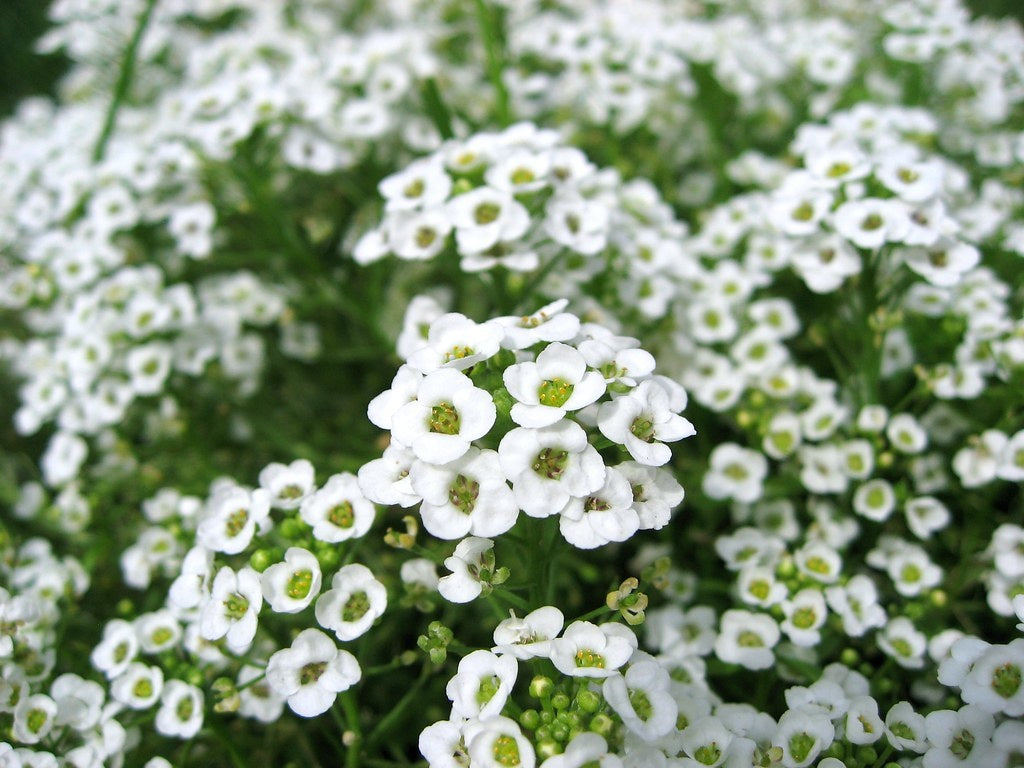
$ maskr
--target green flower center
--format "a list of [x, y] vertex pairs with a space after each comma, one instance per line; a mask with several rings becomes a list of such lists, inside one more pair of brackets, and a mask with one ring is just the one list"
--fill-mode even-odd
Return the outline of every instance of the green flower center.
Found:
[[561, 407], [569, 399], [575, 386], [558, 377], [556, 379], [544, 380], [538, 389], [538, 399], [541, 405], [555, 407]]
[[746, 630], [739, 633], [737, 640], [738, 646], [746, 648], [757, 648], [764, 647], [765, 644], [763, 638], [755, 632], [748, 630]]
[[811, 607], [803, 607], [794, 612], [792, 619], [793, 625], [799, 629], [808, 629], [813, 626], [817, 618], [816, 612]]
[[574, 660], [576, 668], [597, 668], [601, 669], [605, 668], [606, 661], [604, 657], [590, 649], [579, 649], [575, 655]]
[[437, 231], [429, 227], [422, 226], [417, 229], [414, 238], [415, 244], [420, 248], [428, 248], [437, 238]]
[[696, 761], [704, 765], [713, 765], [720, 759], [722, 752], [715, 742], [702, 746], [695, 751], [693, 756]]
[[475, 350], [469, 346], [461, 345], [456, 345], [446, 352], [443, 360], [444, 364], [453, 360], [465, 358], [475, 354]]
[[497, 220], [500, 214], [501, 210], [500, 206], [494, 203], [482, 203], [475, 208], [473, 215], [475, 222], [480, 225], [484, 225], [492, 223]]
[[342, 620], [345, 622], [353, 622], [359, 620], [370, 610], [370, 603], [366, 591], [360, 591], [354, 593], [349, 597], [344, 606], [342, 612]]
[[845, 175], [852, 170], [852, 166], [848, 163], [840, 161], [832, 164], [826, 172], [826, 176], [830, 178], [837, 178]]
[[331, 524], [337, 527], [346, 529], [351, 528], [354, 524], [354, 510], [352, 504], [348, 501], [342, 501], [342, 502], [330, 508], [327, 513], [326, 518]]
[[153, 686], [151, 680], [144, 677], [137, 680], [132, 690], [135, 697], [139, 699], [147, 699], [153, 695]]
[[184, 722], [190, 720], [194, 712], [194, 703], [192, 698], [190, 695], [186, 695], [179, 700], [175, 709], [175, 713], [179, 720]]
[[903, 582], [913, 583], [918, 582], [921, 578], [922, 574], [920, 569], [916, 564], [909, 563], [904, 565], [900, 572], [900, 577]]
[[533, 471], [542, 477], [554, 480], [559, 480], [569, 465], [568, 452], [563, 449], [547, 447], [538, 453], [532, 466]]
[[115, 662], [118, 663], [122, 662], [126, 657], [128, 653], [128, 645], [126, 642], [122, 642], [115, 647], [113, 651], [112, 656]]
[[26, 719], [26, 723], [28, 728], [32, 733], [37, 734], [45, 725], [48, 719], [47, 714], [44, 709], [34, 708], [29, 713]]
[[882, 508], [885, 504], [886, 496], [882, 488], [873, 486], [866, 496], [865, 500], [868, 506], [874, 508]]
[[301, 487], [295, 484], [289, 484], [279, 491], [279, 498], [289, 500], [293, 500], [302, 496], [303, 494]]
[[287, 581], [285, 591], [288, 597], [295, 599], [303, 599], [308, 595], [312, 585], [313, 575], [311, 570], [307, 569], [303, 569], [293, 573]]
[[249, 601], [242, 595], [238, 593], [233, 593], [223, 602], [225, 616], [230, 619], [237, 621], [244, 617], [249, 607]]
[[481, 679], [476, 696], [476, 702], [482, 706], [488, 703], [494, 696], [497, 692], [500, 686], [500, 680], [496, 675], [492, 675]]
[[974, 735], [965, 729], [957, 733], [950, 746], [950, 752], [961, 760], [966, 760], [973, 748], [975, 741]]
[[524, 167], [518, 167], [511, 174], [510, 179], [514, 185], [520, 185], [529, 183], [535, 180], [536, 176], [531, 169]]
[[407, 185], [403, 190], [404, 197], [412, 199], [419, 198], [425, 190], [425, 184], [423, 180], [419, 178], [417, 178]]
[[916, 735], [907, 723], [901, 721], [897, 721], [889, 726], [889, 730], [896, 736], [901, 739], [911, 741], [916, 740]]
[[431, 432], [449, 435], [454, 435], [458, 434], [460, 427], [460, 417], [457, 410], [449, 403], [443, 402], [431, 407], [431, 415], [428, 424]]
[[913, 651], [908, 641], [903, 638], [897, 638], [890, 641], [890, 644], [894, 651], [901, 656], [908, 658], [913, 655]]
[[654, 424], [652, 418], [645, 416], [640, 416], [630, 425], [630, 432], [637, 438], [645, 442], [653, 442], [654, 438]]
[[805, 222], [811, 220], [814, 214], [813, 206], [808, 202], [804, 201], [792, 211], [792, 219]]
[[999, 695], [1006, 699], [1010, 698], [1016, 694], [1020, 688], [1022, 683], [1022, 672], [1020, 667], [1010, 663], [1006, 663], [995, 670], [992, 677], [992, 687]]
[[736, 463], [731, 463], [722, 472], [729, 478], [737, 482], [746, 480], [748, 476], [748, 472], [746, 468], [740, 464]]
[[151, 636], [151, 641], [158, 646], [163, 645], [170, 641], [173, 637], [173, 633], [169, 627], [160, 627], [153, 632]]
[[912, 183], [920, 178], [920, 175], [912, 169], [908, 168], [900, 168], [897, 172], [897, 177], [903, 182], [908, 184]]
[[831, 569], [827, 561], [823, 558], [819, 556], [813, 556], [808, 558], [805, 564], [806, 569], [817, 574], [826, 575], [830, 573]]
[[805, 761], [816, 744], [816, 739], [810, 735], [804, 732], [793, 735], [790, 739], [788, 744], [790, 753], [794, 760], [799, 763]]
[[493, 756], [495, 761], [499, 764], [510, 768], [520, 765], [521, 760], [518, 745], [514, 737], [506, 735], [502, 735], [495, 740], [493, 748]]
[[637, 689], [629, 691], [629, 700], [638, 718], [643, 722], [648, 721], [653, 714], [653, 707], [647, 694], [642, 689]]
[[765, 600], [768, 596], [770, 592], [770, 584], [765, 580], [757, 580], [750, 583], [747, 588], [748, 593], [759, 600]]
[[476, 501], [479, 495], [479, 483], [459, 473], [449, 490], [449, 502], [458, 509], [465, 514], [471, 514], [475, 506]]
[[249, 515], [247, 509], [239, 509], [229, 515], [226, 522], [225, 529], [229, 538], [237, 536], [245, 527], [249, 519]]
[[304, 686], [312, 684], [319, 680], [327, 668], [327, 662], [322, 661], [320, 662], [312, 662], [305, 665], [301, 668], [299, 676], [300, 684]]
[[861, 223], [861, 228], [866, 231], [872, 231], [880, 229], [884, 225], [884, 220], [878, 214], [872, 213], [864, 218]]

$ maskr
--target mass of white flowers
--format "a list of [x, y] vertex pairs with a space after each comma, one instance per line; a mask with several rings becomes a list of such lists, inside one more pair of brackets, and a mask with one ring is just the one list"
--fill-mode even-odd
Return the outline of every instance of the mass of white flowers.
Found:
[[70, 62], [52, 97], [26, 98], [0, 127], [0, 633], [0, 768], [327, 766], [395, 768], [1010, 768], [1024, 764], [1024, 33], [1016, 21], [974, 15], [966, 0], [506, 0], [269, 3], [262, 0], [53, 0], [39, 50]]

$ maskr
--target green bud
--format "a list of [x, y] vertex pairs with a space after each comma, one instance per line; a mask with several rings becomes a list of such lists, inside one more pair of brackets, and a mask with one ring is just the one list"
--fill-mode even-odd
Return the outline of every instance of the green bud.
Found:
[[252, 553], [249, 563], [254, 570], [260, 573], [264, 572], [269, 566], [276, 562], [278, 558], [274, 557], [273, 551], [268, 549], [259, 549]]
[[115, 607], [115, 610], [118, 615], [124, 617], [131, 616], [135, 611], [134, 603], [128, 598], [123, 598], [118, 601]]
[[316, 555], [317, 559], [323, 571], [328, 571], [336, 569], [340, 564], [341, 558], [339, 549], [331, 545], [317, 548]]
[[547, 739], [537, 743], [537, 750], [538, 756], [545, 759], [560, 754], [563, 750], [562, 745], [555, 741]]
[[869, 745], [862, 745], [856, 752], [857, 760], [863, 765], [874, 765], [878, 758], [878, 753], [876, 749]]
[[551, 733], [553, 738], [557, 741], [563, 743], [567, 741], [569, 733], [569, 729], [565, 724], [557, 722], [557, 720], [551, 727]]
[[841, 652], [840, 659], [844, 665], [852, 669], [859, 663], [860, 659], [859, 652], [854, 648], [848, 647]]
[[529, 688], [529, 693], [531, 697], [539, 699], [544, 698], [552, 694], [553, 683], [550, 678], [543, 676], [535, 676], [531, 681]]
[[535, 738], [538, 742], [551, 740], [551, 727], [548, 725], [543, 725], [535, 730]]
[[948, 602], [948, 595], [944, 590], [936, 589], [929, 593], [929, 598], [932, 604], [937, 607], [945, 607]]
[[577, 706], [581, 711], [592, 714], [596, 712], [600, 708], [601, 702], [601, 696], [588, 689], [584, 688], [579, 691], [576, 696], [576, 700]]
[[557, 710], [563, 710], [569, 707], [570, 701], [569, 697], [563, 693], [556, 693], [551, 700], [552, 706]]
[[554, 722], [555, 716], [553, 712], [549, 710], [545, 710], [540, 713], [541, 722], [546, 726], [550, 726], [549, 725]]
[[278, 529], [283, 537], [291, 541], [295, 541], [301, 538], [304, 533], [305, 524], [299, 519], [294, 517], [290, 517], [281, 522]]
[[598, 713], [592, 718], [588, 729], [607, 738], [613, 731], [615, 724], [611, 717], [604, 713]]
[[519, 722], [522, 727], [528, 730], [535, 730], [539, 727], [541, 722], [539, 713], [533, 709], [528, 709], [523, 711], [519, 718]]

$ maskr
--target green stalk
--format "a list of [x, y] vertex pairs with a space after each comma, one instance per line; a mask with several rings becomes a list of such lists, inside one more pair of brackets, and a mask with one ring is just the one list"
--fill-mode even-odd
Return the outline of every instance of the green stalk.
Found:
[[102, 160], [108, 143], [113, 131], [117, 114], [126, 98], [134, 75], [135, 64], [142, 38], [149, 23], [157, 0], [147, 0], [146, 5], [140, 17], [123, 58], [112, 100], [106, 114], [104, 123], [98, 140], [93, 152], [93, 162], [97, 163]]
[[510, 125], [511, 117], [508, 93], [502, 77], [504, 67], [500, 25], [495, 9], [489, 7], [484, 0], [474, 0], [477, 19], [485, 50], [488, 77], [495, 91], [495, 108], [497, 121], [502, 127]]

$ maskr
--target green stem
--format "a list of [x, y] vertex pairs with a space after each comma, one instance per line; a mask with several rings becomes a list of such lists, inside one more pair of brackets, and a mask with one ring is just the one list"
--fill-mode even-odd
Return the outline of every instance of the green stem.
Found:
[[346, 753], [345, 768], [358, 768], [363, 747], [363, 742], [358, 710], [353, 691], [349, 690], [341, 694], [341, 701], [345, 714], [345, 718], [348, 728], [355, 736]]
[[367, 751], [371, 751], [400, 719], [408, 708], [418, 700], [418, 694], [429, 678], [431, 673], [430, 665], [424, 665], [418, 678], [406, 692], [402, 698], [374, 728], [368, 735], [365, 742]]
[[126, 50], [121, 65], [113, 97], [106, 114], [103, 126], [92, 156], [93, 162], [97, 163], [102, 160], [116, 121], [117, 114], [126, 98], [133, 78], [137, 55], [142, 38], [151, 18], [157, 0], [147, 0], [132, 37]]
[[502, 46], [496, 9], [489, 8], [485, 0], [474, 0], [477, 19], [485, 50], [486, 64], [489, 79], [495, 91], [495, 106], [496, 118], [500, 126], [508, 126], [511, 121], [509, 101], [509, 96], [502, 77], [504, 68]]

